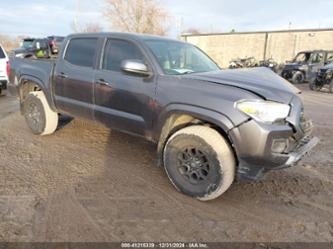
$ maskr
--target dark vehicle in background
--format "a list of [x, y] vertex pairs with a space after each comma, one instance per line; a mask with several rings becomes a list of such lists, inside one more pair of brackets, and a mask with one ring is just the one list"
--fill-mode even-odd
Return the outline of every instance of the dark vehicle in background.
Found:
[[284, 68], [282, 69], [281, 76], [287, 80], [295, 84], [303, 83], [304, 82], [313, 80], [316, 76], [318, 70], [326, 64], [333, 61], [333, 51], [319, 50], [312, 51], [306, 51], [298, 53], [294, 59], [290, 62], [285, 64]]
[[21, 42], [21, 48], [28, 48], [32, 47], [33, 41], [34, 43], [35, 38], [24, 38]]
[[120, 33], [88, 33], [68, 36], [57, 60], [35, 60], [12, 58], [9, 89], [19, 97], [21, 110], [33, 134], [46, 135], [56, 132], [60, 112], [73, 116], [97, 121], [108, 127], [138, 136], [157, 144], [158, 165], [163, 165], [170, 180], [176, 189], [187, 195], [203, 200], [215, 199], [226, 191], [237, 177], [255, 180], [260, 179], [266, 172], [295, 165], [301, 158], [317, 144], [318, 138], [311, 138], [312, 122], [305, 118], [303, 105], [299, 95], [300, 91], [267, 68], [257, 68], [233, 70], [222, 70], [203, 52], [193, 45], [160, 37]]
[[18, 49], [14, 49], [11, 54], [15, 57], [24, 58], [34, 57], [35, 58], [49, 58], [51, 54], [51, 52], [48, 39], [47, 39], [41, 38], [43, 39], [35, 39], [23, 40], [22, 45], [22, 47]]
[[65, 38], [66, 37], [58, 36], [48, 36], [47, 38], [49, 41], [49, 45], [51, 49], [52, 54], [58, 54], [59, 51]]
[[21, 54], [22, 54], [26, 51], [32, 50], [31, 49], [33, 45], [33, 41], [34, 43], [35, 38], [24, 38], [20, 43], [20, 47], [12, 50], [11, 53], [12, 56], [21, 56]]
[[316, 77], [313, 81], [311, 81], [309, 86], [311, 90], [320, 91], [323, 87], [328, 86], [328, 88], [329, 92], [333, 93], [333, 62], [331, 62], [318, 70]]

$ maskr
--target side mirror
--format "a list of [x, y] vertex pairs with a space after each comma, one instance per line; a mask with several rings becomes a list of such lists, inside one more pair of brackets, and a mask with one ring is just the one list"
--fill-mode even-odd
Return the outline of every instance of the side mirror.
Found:
[[140, 60], [124, 60], [121, 65], [121, 69], [125, 72], [133, 74], [135, 74], [143, 76], [151, 76], [152, 73], [151, 73], [146, 65]]
[[40, 50], [39, 49], [41, 48], [40, 43], [41, 42], [36, 42], [36, 49]]

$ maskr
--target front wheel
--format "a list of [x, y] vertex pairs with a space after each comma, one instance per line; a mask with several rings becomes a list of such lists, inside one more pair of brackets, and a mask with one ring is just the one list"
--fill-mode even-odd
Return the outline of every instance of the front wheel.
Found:
[[57, 129], [58, 121], [58, 114], [51, 109], [43, 92], [39, 91], [30, 92], [26, 98], [23, 103], [23, 113], [27, 123], [32, 132], [37, 135], [48, 135], [53, 133]]
[[165, 170], [169, 178], [177, 190], [185, 194], [203, 201], [215, 199], [225, 192], [230, 186], [234, 180], [235, 174], [235, 158], [232, 150], [228, 142], [215, 130], [209, 127], [203, 126], [191, 126], [180, 130], [171, 136], [164, 149], [164, 155], [163, 157]]
[[295, 84], [299, 84], [304, 82], [305, 78], [304, 74], [302, 72], [296, 71], [298, 72], [295, 72], [292, 78], [292, 82]]

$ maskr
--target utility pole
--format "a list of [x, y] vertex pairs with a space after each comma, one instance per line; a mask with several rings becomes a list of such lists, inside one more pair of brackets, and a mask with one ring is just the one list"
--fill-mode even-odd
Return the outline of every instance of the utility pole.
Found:
[[74, 22], [73, 23], [74, 27], [73, 27], [75, 32], [79, 32], [79, 26], [78, 22], [80, 11], [80, 0], [77, 0], [76, 5], [76, 13], [74, 18]]

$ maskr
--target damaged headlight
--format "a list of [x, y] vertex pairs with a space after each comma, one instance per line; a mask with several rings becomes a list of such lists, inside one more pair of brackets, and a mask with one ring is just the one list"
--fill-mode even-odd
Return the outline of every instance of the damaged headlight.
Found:
[[289, 105], [271, 101], [257, 100], [242, 100], [237, 102], [236, 101], [235, 107], [242, 112], [259, 122], [266, 123], [274, 123], [274, 122], [282, 120], [288, 117], [290, 111], [290, 107]]

